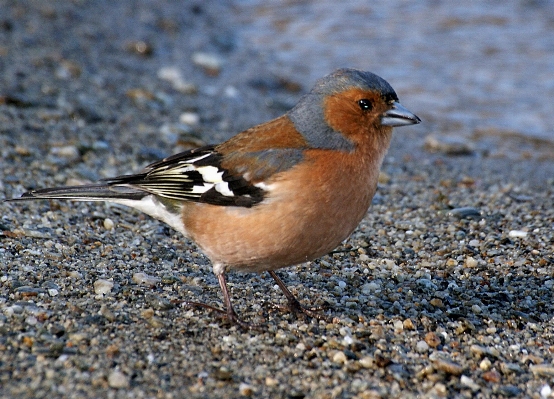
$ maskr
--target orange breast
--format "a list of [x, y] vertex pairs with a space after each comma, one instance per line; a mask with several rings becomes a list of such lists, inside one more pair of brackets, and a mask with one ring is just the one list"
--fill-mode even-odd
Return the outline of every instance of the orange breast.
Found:
[[374, 154], [352, 154], [323, 150], [306, 150], [306, 162], [268, 180], [269, 194], [266, 201], [252, 208], [247, 208], [216, 206], [199, 203], [186, 203], [183, 212], [183, 220], [190, 236], [214, 263], [228, 269], [251, 271], [273, 270], [311, 260], [330, 252], [354, 230], [367, 211], [375, 191], [382, 156]]

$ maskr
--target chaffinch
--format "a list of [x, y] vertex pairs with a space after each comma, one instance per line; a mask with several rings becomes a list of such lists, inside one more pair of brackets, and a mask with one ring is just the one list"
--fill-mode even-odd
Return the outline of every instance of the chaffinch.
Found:
[[92, 201], [109, 201], [129, 206], [163, 221], [195, 242], [210, 259], [222, 290], [227, 319], [244, 328], [253, 327], [238, 317], [233, 309], [224, 274], [231, 270], [247, 272], [269, 272], [284, 293], [292, 310], [316, 316], [313, 310], [303, 308], [277, 275], [274, 270], [315, 259], [328, 253], [349, 236], [367, 212], [376, 189], [380, 167], [391, 140], [392, 127], [419, 123], [420, 119], [401, 105], [393, 88], [382, 78], [372, 73], [351, 69], [340, 69], [317, 81], [313, 89], [301, 98], [297, 105], [283, 116], [244, 131], [221, 144], [202, 147], [174, 155], [149, 165], [140, 173], [107, 179], [97, 184], [40, 189], [27, 192], [17, 199], [62, 199]]

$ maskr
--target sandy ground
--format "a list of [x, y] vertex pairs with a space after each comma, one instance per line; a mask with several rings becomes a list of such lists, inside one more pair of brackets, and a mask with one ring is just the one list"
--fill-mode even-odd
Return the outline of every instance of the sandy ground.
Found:
[[[477, 128], [451, 109], [444, 115], [429, 106], [461, 97], [455, 89], [446, 90], [442, 99], [434, 82], [427, 91], [421, 80], [413, 84], [400, 65], [419, 70], [405, 42], [402, 56], [394, 52], [389, 75], [385, 64], [378, 71], [396, 88], [403, 104], [424, 119], [424, 124], [396, 131], [372, 208], [354, 235], [333, 253], [321, 259], [281, 271], [280, 275], [304, 304], [327, 305], [325, 321], [297, 318], [273, 306], [286, 303], [268, 275], [230, 274], [229, 279], [235, 306], [243, 318], [267, 325], [267, 332], [242, 332], [207, 310], [183, 308], [180, 301], [195, 300], [221, 306], [221, 297], [208, 260], [193, 245], [167, 226], [129, 209], [102, 204], [49, 202], [0, 204], [0, 396], [14, 398], [228, 398], [241, 397], [280, 398], [553, 397], [554, 381], [554, 177], [554, 146], [546, 134], [520, 135], [516, 121], [514, 131], [487, 121], [479, 103], [464, 103], [462, 110], [485, 121]], [[288, 41], [272, 50], [266, 30], [248, 40], [255, 30], [240, 26], [265, 18], [279, 29], [278, 6], [248, 10], [249, 3], [141, 1], [34, 2], [0, 1], [0, 194], [9, 199], [28, 189], [83, 182], [134, 171], [159, 158], [193, 146], [221, 141], [241, 130], [284, 113], [313, 82], [316, 62], [308, 52], [305, 59], [287, 59]], [[547, 15], [550, 2], [521, 2], [533, 7], [533, 13]], [[338, 54], [326, 54], [327, 66], [339, 65]], [[465, 25], [463, 17], [446, 18], [452, 26]], [[489, 26], [504, 27], [502, 20], [484, 19]], [[550, 90], [550, 80], [532, 83]], [[457, 76], [441, 76], [454, 87]], [[440, 28], [432, 36], [440, 49]], [[533, 127], [544, 126], [538, 113]], [[369, 21], [383, 16], [369, 13]], [[468, 21], [484, 21], [470, 14]], [[448, 29], [442, 24], [446, 44]]]

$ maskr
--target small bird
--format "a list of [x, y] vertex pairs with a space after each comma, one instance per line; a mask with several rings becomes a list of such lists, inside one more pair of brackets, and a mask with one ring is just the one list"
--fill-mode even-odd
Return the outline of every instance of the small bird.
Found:
[[352, 233], [366, 213], [376, 190], [380, 167], [390, 144], [393, 127], [420, 123], [420, 119], [401, 105], [395, 92], [388, 82], [372, 73], [344, 67], [318, 80], [312, 90], [301, 98], [296, 106], [282, 116], [244, 131], [221, 144], [206, 146], [177, 154], [151, 164], [139, 173], [106, 179], [96, 184], [39, 189], [27, 192], [12, 200], [53, 199], [88, 201], [108, 201], [132, 207], [164, 222], [195, 242], [211, 261], [223, 295], [226, 315], [229, 321], [246, 329], [254, 327], [240, 318], [233, 309], [225, 275], [229, 271], [268, 272], [286, 296], [290, 310], [316, 316], [314, 310], [302, 306], [276, 274], [275, 270], [315, 259], [330, 252]]

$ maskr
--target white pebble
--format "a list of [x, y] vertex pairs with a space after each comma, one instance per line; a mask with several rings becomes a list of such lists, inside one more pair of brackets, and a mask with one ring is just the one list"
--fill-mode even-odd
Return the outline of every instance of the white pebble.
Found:
[[346, 287], [346, 283], [343, 281], [338, 281], [338, 285], [340, 288], [344, 288]]
[[99, 279], [94, 282], [93, 287], [94, 285], [94, 290], [97, 295], [103, 295], [107, 294], [112, 290], [114, 283], [111, 281], [103, 279]]
[[128, 388], [130, 384], [129, 385], [129, 380], [127, 376], [120, 371], [118, 370], [114, 370], [109, 374], [108, 379], [108, 385], [112, 388]]
[[480, 386], [469, 377], [462, 375], [460, 379], [461, 384], [466, 386], [475, 391], [479, 390], [480, 388]]
[[491, 368], [492, 364], [492, 363], [488, 358], [485, 358], [480, 362], [479, 366], [481, 370], [487, 371]]
[[192, 126], [198, 125], [200, 121], [200, 118], [198, 114], [193, 112], [185, 112], [181, 114], [179, 118], [180, 122], [187, 125]]
[[416, 351], [420, 353], [424, 353], [428, 351], [429, 350], [429, 346], [425, 341], [421, 340], [422, 341], [418, 341], [416, 345]]
[[473, 268], [477, 267], [478, 263], [476, 259], [470, 256], [466, 258], [465, 262], [465, 266], [469, 268]]
[[103, 224], [104, 228], [107, 230], [111, 230], [113, 229], [115, 225], [112, 219], [108, 218], [105, 218]]
[[378, 283], [374, 282], [369, 282], [371, 283], [367, 283], [362, 286], [362, 293], [366, 295], [376, 291], [380, 289], [381, 286]]
[[341, 351], [337, 351], [334, 355], [332, 359], [333, 362], [339, 364], [344, 364], [347, 360], [345, 353]]
[[514, 238], [523, 238], [527, 237], [528, 233], [526, 231], [516, 230], [511, 230], [509, 233], [509, 237]]
[[540, 391], [541, 398], [547, 398], [551, 396], [552, 392], [552, 391], [551, 387], [547, 384], [543, 386]]
[[350, 346], [354, 342], [352, 337], [348, 335], [343, 338], [343, 344], [346, 346]]
[[49, 295], [53, 297], [58, 295], [58, 293], [59, 293], [57, 289], [48, 289], [48, 291]]
[[29, 325], [33, 326], [37, 324], [38, 322], [37, 318], [33, 316], [28, 316], [25, 320], [25, 322]]
[[482, 309], [481, 308], [479, 305], [473, 305], [471, 308], [473, 312], [473, 313], [477, 314], [481, 313]]
[[140, 272], [142, 273], [135, 273], [132, 278], [135, 283], [140, 284], [151, 286], [154, 286], [161, 281], [161, 279], [157, 277], [148, 275], [145, 273]]
[[192, 59], [193, 63], [197, 65], [205, 68], [217, 70], [221, 67], [222, 61], [220, 57], [214, 54], [201, 52], [197, 52], [192, 55]]

